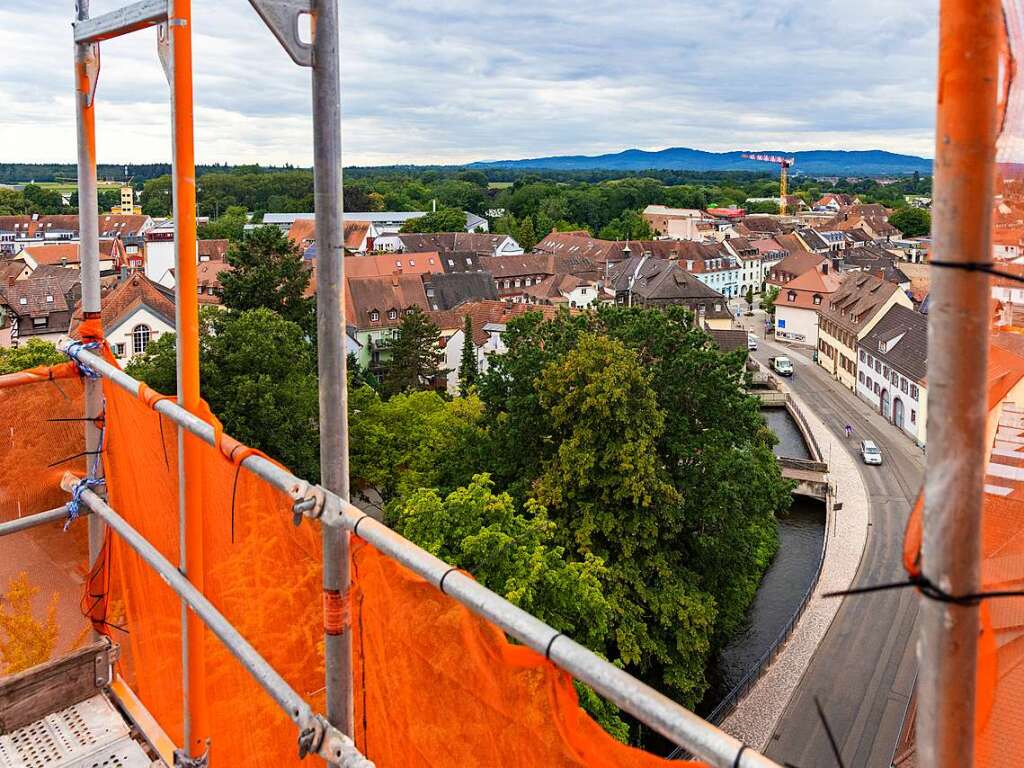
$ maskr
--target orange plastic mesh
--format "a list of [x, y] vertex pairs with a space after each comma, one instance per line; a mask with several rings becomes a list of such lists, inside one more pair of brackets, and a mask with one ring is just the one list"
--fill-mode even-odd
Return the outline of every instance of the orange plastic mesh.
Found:
[[[642, 768], [669, 763], [614, 741], [579, 709], [570, 678], [533, 651], [508, 643], [501, 632], [364, 543], [354, 546], [353, 624], [354, 628], [357, 743], [380, 768], [504, 766], [580, 766]], [[289, 499], [237, 465], [251, 450], [224, 436], [219, 449], [203, 445], [201, 484], [203, 492], [205, 595], [316, 710], [324, 711], [323, 631], [325, 616], [334, 624], [347, 618], [344, 601], [322, 599], [319, 532], [311, 525], [292, 526]], [[172, 561], [178, 563], [177, 449], [175, 427], [146, 405], [156, 400], [146, 387], [137, 396], [105, 384], [107, 407], [106, 471], [111, 505]], [[177, 744], [182, 737], [180, 613], [178, 597], [116, 536], [111, 545], [114, 592], [125, 603], [130, 649], [123, 671], [144, 704]], [[206, 636], [206, 688], [212, 737], [211, 764], [272, 768], [297, 765], [297, 730], [214, 637]]]
[[[61, 378], [69, 370], [64, 365], [54, 368], [57, 375], [51, 379], [46, 368], [0, 378], [19, 382], [18, 386], [0, 386], [0, 522], [58, 507], [67, 502], [67, 495], [60, 489], [60, 481], [64, 472], [69, 470], [81, 474], [85, 471], [83, 411], [83, 386], [78, 378]], [[54, 419], [76, 419], [71, 421], [58, 421]]]

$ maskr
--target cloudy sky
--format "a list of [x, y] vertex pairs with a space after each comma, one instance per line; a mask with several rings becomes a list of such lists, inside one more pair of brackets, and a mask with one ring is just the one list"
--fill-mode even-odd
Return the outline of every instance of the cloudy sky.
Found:
[[[933, 156], [937, 0], [617, 0], [345, 0], [341, 8], [344, 164], [439, 163], [686, 146], [718, 151], [745, 148], [816, 149], [881, 149]], [[202, 162], [311, 164], [309, 73], [291, 62], [245, 0], [193, 0], [197, 159]], [[0, 163], [75, 160], [70, 23], [74, 0], [0, 0]], [[98, 103], [98, 148], [100, 162], [148, 162], [169, 160], [167, 88], [155, 51], [155, 31], [149, 30], [103, 44]], [[93, 16], [124, 4], [127, 0], [92, 0]]]

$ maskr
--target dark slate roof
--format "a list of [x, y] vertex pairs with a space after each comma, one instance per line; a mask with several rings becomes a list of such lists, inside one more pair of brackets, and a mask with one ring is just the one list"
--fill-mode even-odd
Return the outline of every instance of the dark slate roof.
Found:
[[[910, 378], [920, 383], [925, 382], [927, 373], [927, 317], [900, 305], [893, 305], [860, 342], [858, 346]], [[879, 344], [890, 341], [903, 334], [895, 345], [886, 352], [879, 351]]]
[[843, 268], [848, 271], [858, 270], [871, 273], [891, 282], [902, 284], [909, 283], [910, 279], [899, 267], [898, 259], [886, 250], [874, 244], [867, 244], [858, 248], [848, 248], [842, 253]]
[[481, 271], [444, 274], [433, 273], [423, 275], [424, 287], [427, 294], [427, 300], [432, 310], [448, 310], [468, 301], [495, 300], [499, 298], [494, 281], [490, 273]]
[[632, 281], [632, 294], [647, 301], [662, 303], [688, 303], [696, 301], [704, 302], [713, 301], [721, 306], [719, 311], [709, 310], [709, 316], [731, 318], [725, 297], [687, 272], [675, 261], [653, 258], [633, 257], [612, 267], [608, 276], [608, 283], [614, 287], [616, 293], [628, 291]]
[[812, 250], [830, 250], [830, 245], [817, 232], [812, 229], [797, 230], [800, 237]]
[[900, 290], [898, 285], [870, 273], [851, 272], [844, 275], [839, 290], [829, 297], [826, 305], [821, 311], [822, 316], [829, 318], [847, 330], [857, 333], [876, 316], [878, 312], [896, 291]]
[[455, 232], [425, 234], [411, 233], [398, 235], [405, 251], [416, 252], [436, 251], [443, 254], [452, 251], [461, 252], [468, 251], [479, 254], [492, 255], [500, 244], [510, 236], [502, 234], [496, 234]]
[[[439, 253], [441, 265], [445, 273], [453, 273], [476, 272], [484, 270], [480, 260], [480, 254], [473, 251], [452, 251]], [[496, 258], [513, 258], [511, 257], [493, 257]]]

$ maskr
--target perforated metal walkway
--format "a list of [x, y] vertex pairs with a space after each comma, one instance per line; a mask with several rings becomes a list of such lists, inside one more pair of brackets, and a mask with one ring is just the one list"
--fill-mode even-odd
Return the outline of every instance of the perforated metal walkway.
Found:
[[20, 729], [0, 737], [0, 768], [155, 768], [165, 763], [150, 759], [138, 743], [132, 739], [129, 728], [122, 716], [104, 695], [99, 694], [62, 710], [48, 715]]

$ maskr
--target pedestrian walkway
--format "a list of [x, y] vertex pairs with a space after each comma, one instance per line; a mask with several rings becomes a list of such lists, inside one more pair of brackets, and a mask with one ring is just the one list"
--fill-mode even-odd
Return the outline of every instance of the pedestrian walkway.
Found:
[[[843, 443], [843, 438], [835, 434], [804, 401], [783, 383], [780, 387], [790, 395], [794, 404], [803, 414], [824, 456], [829, 457], [830, 481], [835, 491], [826, 516], [825, 560], [816, 590], [784, 649], [751, 691], [722, 725], [722, 729], [758, 750], [764, 749], [777, 723], [819, 644], [825, 636], [842, 602], [838, 599], [825, 599], [820, 596], [828, 592], [846, 590], [852, 585], [866, 544], [869, 518], [869, 504], [867, 491], [854, 458]], [[769, 341], [768, 346], [778, 353], [801, 358], [810, 365], [811, 360]], [[841, 510], [835, 510], [836, 502], [843, 504]]]

